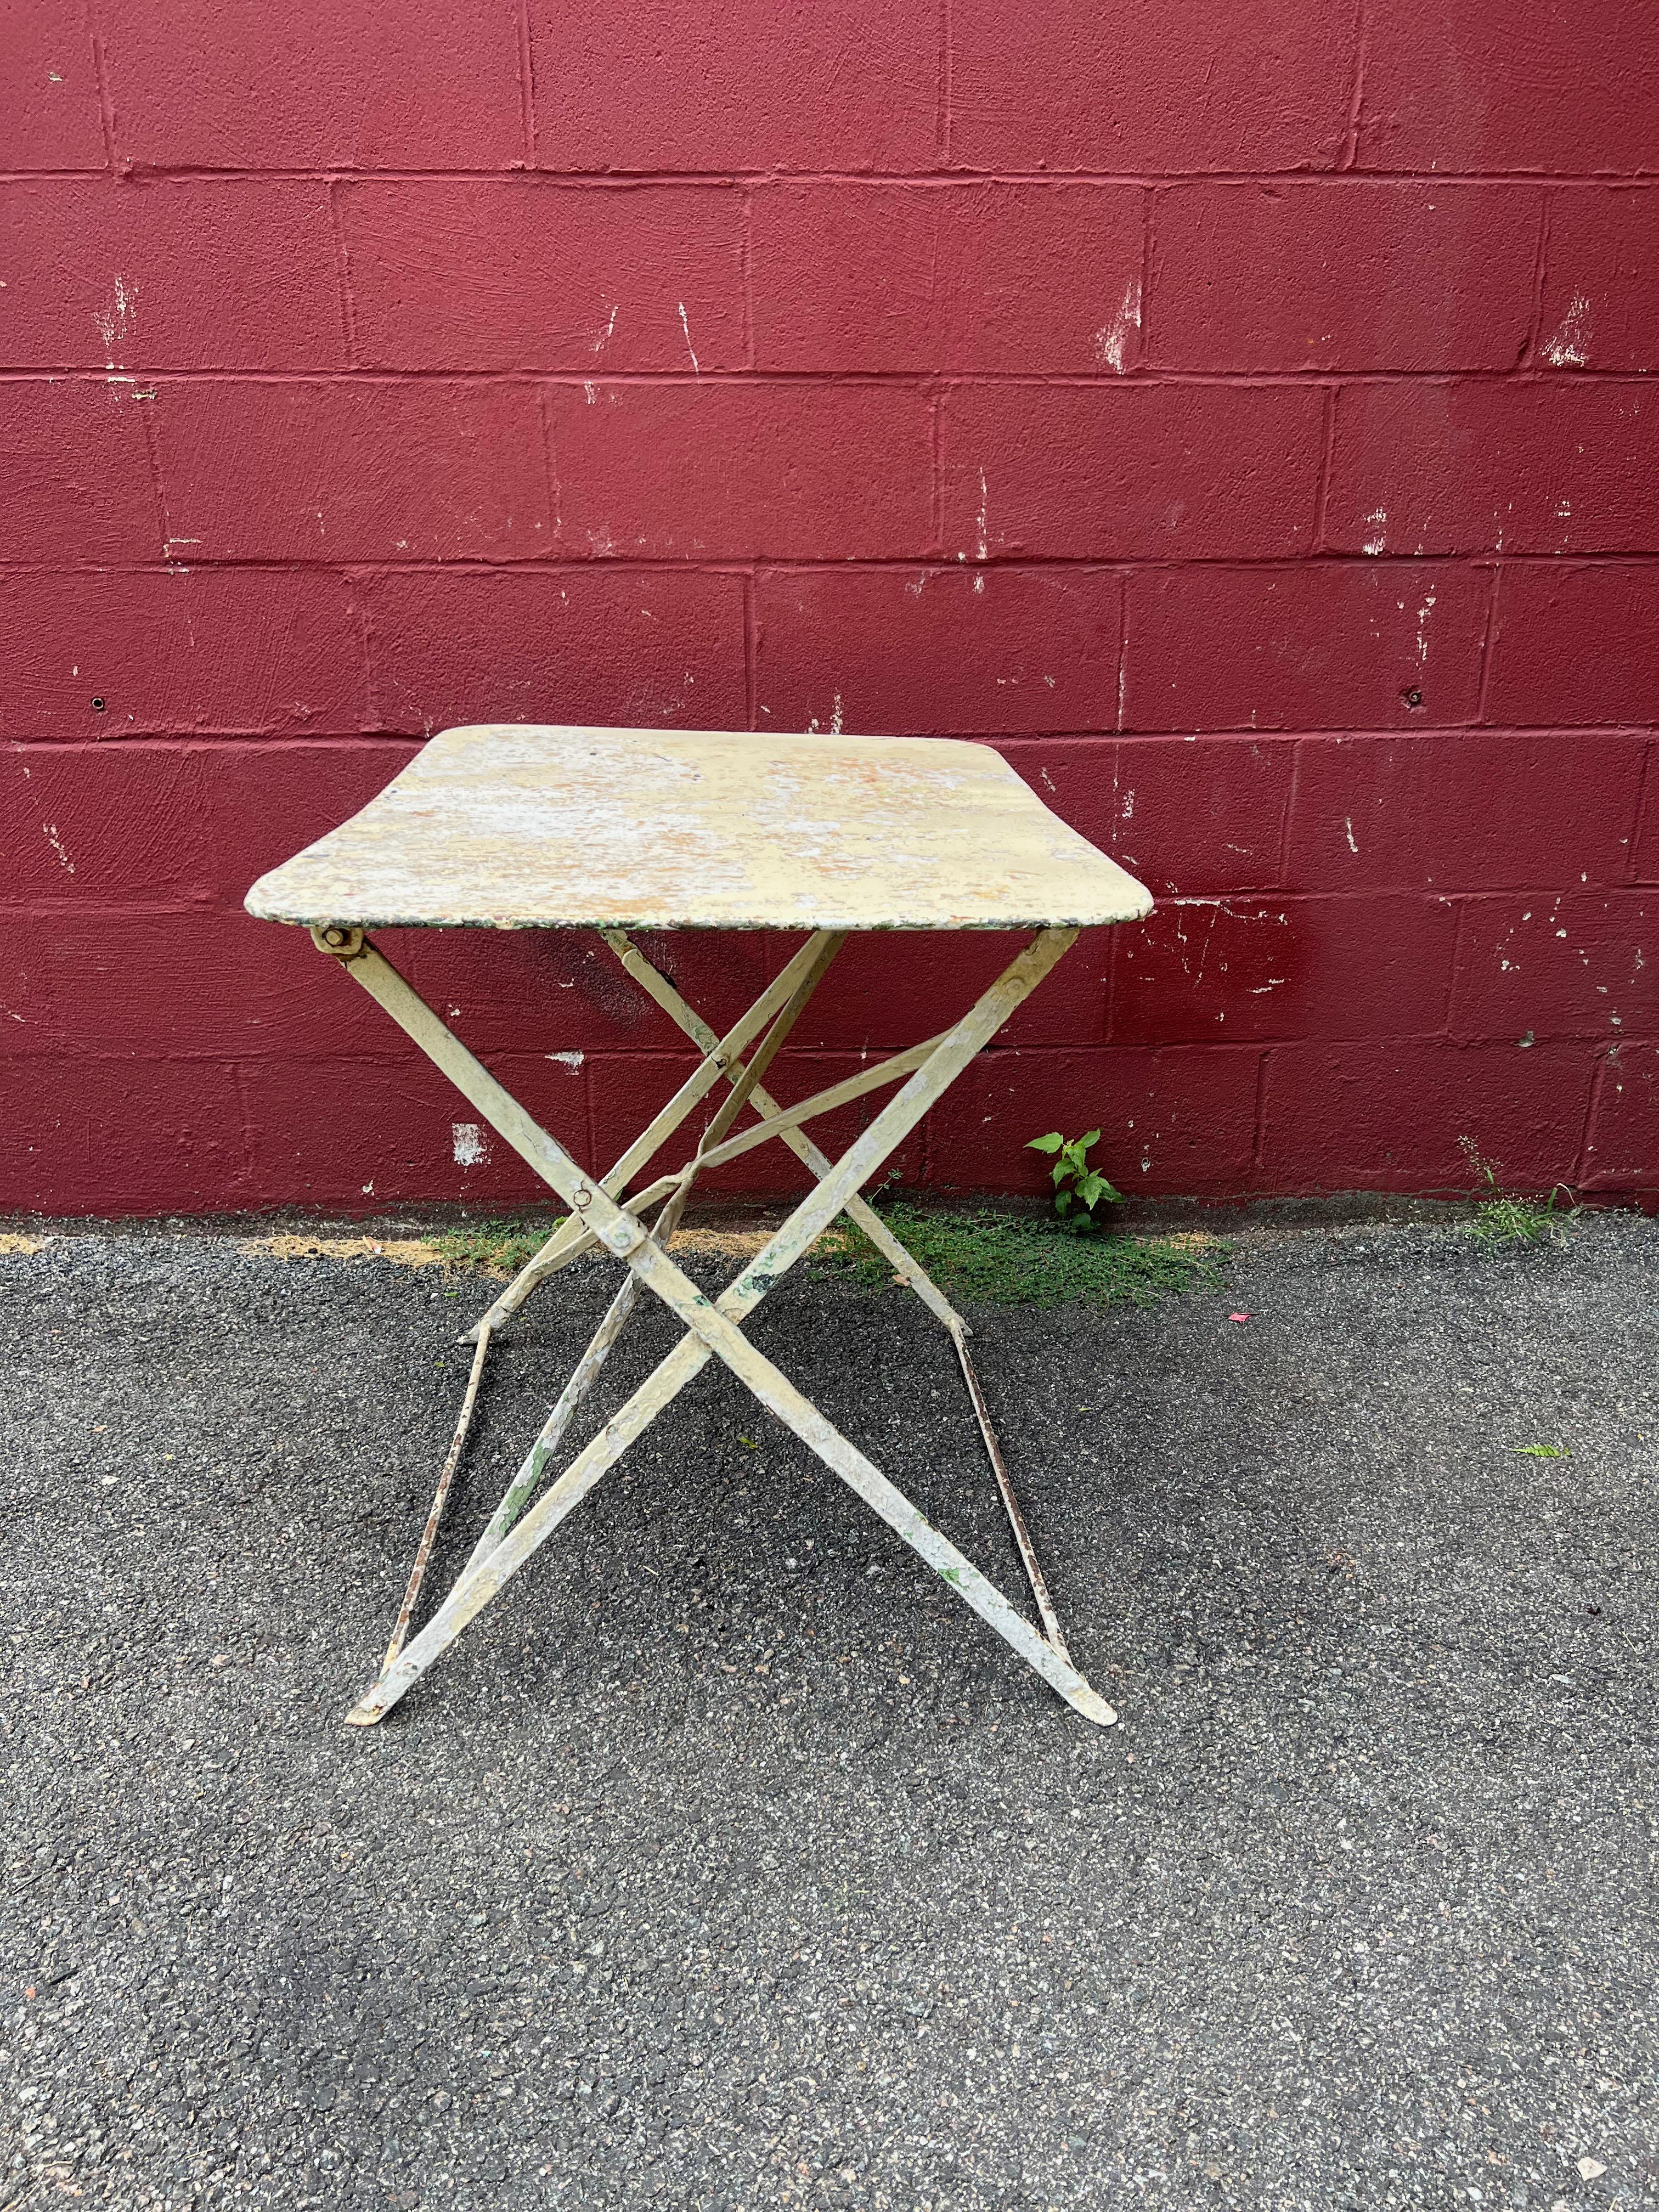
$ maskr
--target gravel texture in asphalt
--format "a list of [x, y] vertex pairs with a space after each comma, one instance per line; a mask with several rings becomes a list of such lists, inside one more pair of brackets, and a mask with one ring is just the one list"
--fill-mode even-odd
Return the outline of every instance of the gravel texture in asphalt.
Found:
[[[6, 1885], [0, 1939], [0, 2206], [777, 2207], [1569, 2207], [1659, 2203], [1659, 1782], [1653, 1747], [1659, 1555], [1659, 1227], [1603, 1216], [1545, 1249], [1487, 1250], [1455, 1224], [1252, 1231], [1235, 1250], [1225, 1289], [1139, 1310], [980, 1312], [979, 1363], [1077, 1657], [1124, 1716], [1105, 1733], [1081, 1723], [728, 1376], [708, 1370], [383, 1727], [346, 1731], [341, 1715], [377, 1668], [467, 1369], [454, 1336], [493, 1286], [379, 1260], [277, 1259], [204, 1234], [71, 1236], [1, 1259]], [[796, 1272], [755, 1317], [757, 1339], [1010, 1592], [1021, 1584], [948, 1343], [913, 1300]], [[434, 1574], [441, 1589], [605, 1305], [611, 1278], [591, 1266], [557, 1278], [499, 1349]], [[673, 1339], [659, 1310], [616, 1353], [606, 1411]]]

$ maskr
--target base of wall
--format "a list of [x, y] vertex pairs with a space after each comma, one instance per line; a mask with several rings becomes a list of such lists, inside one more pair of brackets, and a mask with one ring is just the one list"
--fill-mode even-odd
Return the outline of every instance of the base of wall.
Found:
[[[60, 1236], [149, 1237], [166, 1232], [199, 1237], [343, 1237], [392, 1242], [506, 1222], [528, 1229], [562, 1218], [557, 1207], [505, 1202], [493, 1206], [443, 1201], [405, 1206], [394, 1212], [283, 1206], [243, 1212], [180, 1212], [114, 1216], [0, 1212], [0, 1237], [48, 1240]], [[1220, 1235], [1297, 1227], [1407, 1224], [1452, 1224], [1472, 1218], [1479, 1200], [1464, 1193], [1424, 1196], [1355, 1191], [1281, 1197], [1163, 1197], [1127, 1201], [1112, 1217], [1119, 1232], [1147, 1235], [1199, 1227]], [[740, 1233], [767, 1230], [782, 1222], [790, 1207], [774, 1194], [746, 1197], [720, 1197], [687, 1208], [687, 1227]], [[1013, 1214], [1033, 1218], [1047, 1210], [1044, 1200], [994, 1192], [949, 1194], [905, 1192], [907, 1201], [944, 1212], [985, 1205]], [[1587, 1210], [1659, 1214], [1659, 1188], [1617, 1196], [1596, 1194], [1576, 1201]]]

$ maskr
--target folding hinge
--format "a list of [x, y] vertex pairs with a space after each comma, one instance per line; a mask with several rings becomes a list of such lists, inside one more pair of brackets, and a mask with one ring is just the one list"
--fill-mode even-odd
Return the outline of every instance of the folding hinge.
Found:
[[348, 962], [361, 957], [368, 948], [364, 930], [361, 927], [342, 925], [311, 925], [310, 934], [317, 949], [343, 962]]

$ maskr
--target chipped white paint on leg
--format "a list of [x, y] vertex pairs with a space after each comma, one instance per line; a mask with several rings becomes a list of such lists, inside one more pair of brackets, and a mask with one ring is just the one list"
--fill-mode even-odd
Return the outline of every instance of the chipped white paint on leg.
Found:
[[1138, 276], [1127, 283], [1120, 308], [1109, 325], [1104, 325], [1096, 333], [1096, 348], [1098, 359], [1119, 375], [1126, 373], [1125, 354], [1132, 335], [1139, 331], [1141, 318], [1141, 285]]

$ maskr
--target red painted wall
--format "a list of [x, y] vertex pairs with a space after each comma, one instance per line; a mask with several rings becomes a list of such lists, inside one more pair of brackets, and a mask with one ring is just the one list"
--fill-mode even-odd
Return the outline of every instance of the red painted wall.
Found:
[[[983, 738], [1160, 895], [1151, 924], [1085, 944], [906, 1152], [908, 1172], [938, 1184], [1029, 1183], [1026, 1135], [1101, 1120], [1110, 1170], [1133, 1191], [1224, 1193], [1455, 1187], [1467, 1135], [1518, 1180], [1621, 1194], [1659, 1184], [1659, 782], [1651, 768], [1659, 648], [1659, 17], [1640, 0], [26, 0], [0, 82], [0, 485], [8, 635], [0, 663], [2, 1206], [104, 1212], [513, 1194], [528, 1184], [510, 1157], [456, 1161], [460, 1105], [307, 940], [240, 915], [247, 881], [366, 799], [428, 729], [489, 718], [932, 732]], [[580, 1148], [636, 1123], [677, 1077], [674, 1034], [580, 944], [543, 938], [405, 947], [459, 1028]], [[852, 954], [805, 1026], [818, 1062], [932, 1028], [1004, 946], [916, 946], [893, 994]], [[715, 1013], [735, 1005], [776, 948], [743, 939], [666, 948]]]

